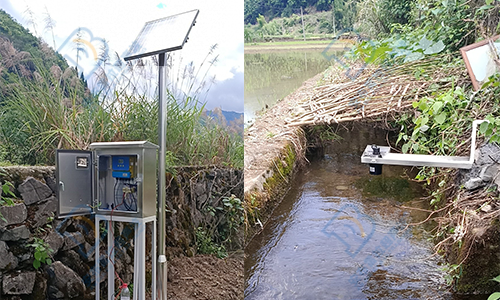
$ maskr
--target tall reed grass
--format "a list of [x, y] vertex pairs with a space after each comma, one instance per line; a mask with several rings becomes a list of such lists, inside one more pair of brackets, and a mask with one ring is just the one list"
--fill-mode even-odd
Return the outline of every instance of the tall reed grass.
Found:
[[[105, 98], [99, 93], [91, 94], [83, 85], [73, 68], [69, 68], [63, 72], [52, 72], [38, 67], [36, 79], [19, 77], [16, 82], [5, 87], [4, 100], [0, 107], [0, 160], [11, 164], [44, 165], [54, 164], [56, 148], [71, 149], [88, 149], [90, 143], [99, 141], [147, 140], [153, 143], [158, 142], [158, 99], [145, 94], [138, 94], [136, 89], [130, 89], [136, 82], [127, 82], [124, 89], [115, 84], [111, 92], [107, 89]], [[202, 118], [204, 105], [198, 101], [197, 96], [173, 94], [170, 88], [167, 92], [167, 166], [215, 164], [243, 168], [243, 139], [240, 135], [231, 133], [223, 126], [212, 120]]]

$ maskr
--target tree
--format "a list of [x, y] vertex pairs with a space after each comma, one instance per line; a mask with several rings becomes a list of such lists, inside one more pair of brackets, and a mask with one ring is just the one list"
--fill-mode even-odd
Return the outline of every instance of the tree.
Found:
[[398, 23], [403, 25], [408, 23], [410, 16], [412, 5], [413, 0], [384, 0], [380, 2], [380, 9], [382, 20], [381, 20], [384, 25], [384, 27], [390, 29], [390, 25]]
[[256, 20], [260, 29], [262, 29], [267, 22], [266, 21], [264, 16], [259, 14], [259, 15]]
[[248, 24], [255, 24], [256, 20], [259, 15], [259, 7], [260, 1], [252, 0], [245, 0], [244, 3], [244, 22]]

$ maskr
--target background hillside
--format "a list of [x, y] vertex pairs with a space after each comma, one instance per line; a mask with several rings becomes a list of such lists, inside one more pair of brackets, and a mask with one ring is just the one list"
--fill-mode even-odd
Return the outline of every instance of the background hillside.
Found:
[[[323, 14], [319, 15], [319, 20], [327, 20], [330, 31], [333, 31], [332, 24], [333, 16], [338, 24], [339, 28], [344, 27], [349, 27], [353, 25], [355, 19], [358, 0], [345, 1], [341, 0], [244, 0], [245, 11], [244, 16], [245, 24], [257, 24], [262, 21], [258, 20], [259, 16], [263, 16], [265, 20], [270, 21], [276, 18], [288, 18], [292, 17], [292, 19], [300, 18], [300, 11], [302, 7], [305, 15], [314, 14], [318, 12], [328, 12], [328, 14]], [[323, 27], [327, 27], [326, 23]]]
[[49, 47], [45, 42], [35, 37], [26, 29], [18, 23], [8, 14], [3, 10], [0, 9], [0, 37], [2, 41], [0, 45], [2, 53], [1, 62], [4, 67], [6, 67], [8, 72], [20, 71], [22, 66], [27, 68], [32, 74], [35, 70], [33, 62], [38, 61], [47, 69], [53, 66], [57, 66], [62, 69], [66, 69], [68, 65], [62, 56]]
[[[411, 11], [420, 6], [425, 9], [425, 4], [420, 4], [415, 0], [351, 0], [347, 1], [339, 0], [245, 0], [245, 42], [256, 42], [283, 39], [302, 39], [304, 36], [309, 39], [325, 38], [329, 39], [339, 32], [354, 32], [375, 37], [380, 33], [389, 34], [393, 24], [407, 24], [413, 16]], [[440, 1], [436, 1], [431, 6], [437, 7]], [[304, 30], [302, 26], [301, 8], [304, 21]], [[427, 12], [423, 9], [419, 16]]]
[[80, 102], [85, 98], [89, 97], [87, 85], [83, 78], [79, 78], [77, 70], [69, 66], [65, 59], [42, 40], [34, 36], [4, 11], [0, 9], [0, 77], [1, 75], [0, 86], [1, 92], [0, 97], [0, 101], [4, 99], [11, 91], [10, 87], [14, 84], [18, 83], [20, 77], [32, 80], [39, 80], [42, 72], [50, 72], [56, 75], [64, 74], [64, 79], [61, 83], [63, 86], [72, 85], [76, 90], [79, 96]]
[[230, 131], [241, 136], [243, 135], [244, 125], [244, 114], [232, 111], [225, 111], [218, 108], [208, 111], [204, 111], [203, 117], [209, 119], [214, 120], [215, 122], [224, 126], [227, 126]]

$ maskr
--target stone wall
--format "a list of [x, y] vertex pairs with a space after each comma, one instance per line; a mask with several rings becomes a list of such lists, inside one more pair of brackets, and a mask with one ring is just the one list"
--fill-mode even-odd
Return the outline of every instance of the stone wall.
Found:
[[[460, 199], [456, 198], [453, 207], [444, 212], [448, 219], [455, 220], [450, 226], [454, 226], [456, 242], [446, 249], [448, 263], [453, 264], [461, 264], [460, 271], [454, 287], [457, 292], [465, 294], [489, 294], [498, 290], [498, 283], [490, 279], [500, 275], [500, 217], [500, 208], [498, 204], [500, 185], [500, 146], [496, 144], [483, 144], [475, 151], [475, 162], [470, 170], [460, 170], [458, 186], [463, 187]], [[460, 209], [453, 209], [456, 205]]]
[[[95, 274], [94, 221], [93, 216], [85, 216], [57, 219], [57, 200], [55, 196], [56, 187], [54, 167], [9, 167], [0, 169], [0, 183], [10, 182], [14, 185], [11, 191], [16, 195], [13, 206], [0, 205], [0, 212], [3, 217], [0, 221], [0, 299], [94, 299]], [[167, 183], [167, 240], [169, 257], [181, 255], [195, 255], [195, 229], [208, 222], [214, 222], [214, 218], [224, 218], [221, 214], [213, 216], [207, 213], [207, 207], [219, 205], [221, 198], [233, 194], [241, 198], [243, 194], [242, 172], [237, 170], [210, 168], [179, 168], [174, 176], [169, 176]], [[124, 281], [132, 283], [133, 269], [133, 226], [120, 223], [113, 228], [115, 239], [116, 270]], [[53, 250], [50, 254], [51, 264], [43, 264], [36, 270], [33, 265], [36, 247], [38, 241], [43, 241]], [[110, 229], [101, 226], [100, 266], [101, 270], [101, 290], [106, 292], [105, 274], [107, 263], [105, 242]], [[151, 227], [147, 231], [147, 244], [151, 240]], [[147, 260], [152, 261], [149, 254]]]
[[[214, 208], [223, 206], [222, 199], [233, 195], [243, 200], [243, 174], [242, 170], [195, 167], [185, 167], [176, 169], [176, 176], [168, 176], [167, 181], [167, 211], [166, 215], [167, 239], [167, 255], [171, 257], [181, 255], [192, 256], [195, 252], [195, 233], [197, 228], [205, 225], [216, 224], [223, 225], [224, 220], [220, 211], [215, 209], [215, 217], [208, 213], [210, 207]], [[239, 235], [233, 239], [234, 244], [231, 250], [242, 249], [243, 245], [244, 230], [239, 230]]]
[[481, 146], [475, 151], [475, 161], [472, 168], [469, 170], [465, 170], [461, 171], [462, 178], [461, 182], [466, 190], [472, 190], [492, 184], [500, 187], [500, 146], [495, 144], [488, 143]]

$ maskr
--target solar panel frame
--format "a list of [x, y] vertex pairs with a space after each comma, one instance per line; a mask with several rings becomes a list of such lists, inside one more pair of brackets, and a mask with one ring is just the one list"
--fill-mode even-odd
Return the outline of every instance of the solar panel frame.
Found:
[[[146, 22], [144, 26], [132, 44], [124, 60], [127, 61], [182, 49], [188, 38], [190, 32], [196, 21], [199, 11], [197, 8], [189, 11]], [[187, 26], [187, 31], [183, 28], [178, 28], [180, 24], [181, 27]], [[169, 33], [174, 34], [174, 36], [168, 37]], [[165, 35], [165, 39], [161, 38]]]

